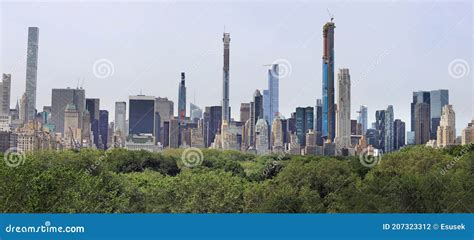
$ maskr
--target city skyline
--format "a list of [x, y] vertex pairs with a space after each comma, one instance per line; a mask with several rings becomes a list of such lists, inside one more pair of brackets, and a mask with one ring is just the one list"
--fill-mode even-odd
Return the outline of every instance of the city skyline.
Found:
[[[418, 75], [420, 71], [426, 77], [426, 73], [420, 69], [427, 68], [433, 71], [433, 77], [438, 81], [432, 81], [424, 80], [422, 86], [418, 85], [412, 80], [407, 81], [414, 86], [402, 86], [405, 80], [394, 82], [384, 81], [384, 83], [402, 95], [394, 94], [392, 98], [387, 98], [387, 94], [381, 101], [376, 97], [372, 101], [362, 102], [367, 92], [378, 96], [378, 89], [383, 92], [384, 88], [379, 85], [368, 80], [381, 68], [384, 69], [385, 61], [392, 61], [391, 56], [395, 54], [392, 49], [385, 50], [376, 55], [375, 62], [370, 60], [366, 62], [367, 68], [362, 68], [353, 67], [353, 65], [357, 66], [358, 62], [350, 62], [345, 59], [350, 52], [345, 52], [343, 44], [340, 48], [338, 42], [344, 42], [344, 38], [345, 32], [350, 31], [354, 24], [345, 25], [344, 21], [339, 22], [339, 18], [343, 19], [346, 17], [338, 12], [335, 21], [338, 27], [335, 31], [335, 40], [336, 58], [335, 69], [346, 67], [350, 69], [353, 81], [351, 105], [351, 119], [356, 119], [356, 111], [362, 104], [368, 106], [368, 124], [374, 122], [375, 111], [384, 109], [389, 105], [393, 105], [395, 118], [401, 119], [407, 123], [410, 123], [410, 101], [412, 92], [420, 90], [449, 89], [451, 97], [450, 102], [457, 113], [456, 122], [457, 126], [463, 126], [470, 120], [472, 113], [467, 113], [472, 110], [469, 104], [470, 100], [469, 97], [470, 93], [463, 93], [462, 83], [465, 81], [469, 82], [471, 75], [467, 74], [464, 78], [458, 79], [449, 76], [448, 67], [451, 61], [458, 59], [463, 59], [470, 60], [464, 52], [446, 58], [438, 62], [445, 62], [445, 67], [441, 69], [445, 77], [434, 77], [435, 74], [441, 72], [436, 68], [431, 69], [431, 64], [422, 64], [414, 76]], [[304, 54], [303, 58], [311, 54], [311, 58], [317, 60], [311, 62], [313, 72], [306, 78], [299, 78], [296, 70], [300, 69], [299, 61], [282, 53], [273, 58], [267, 57], [266, 62], [282, 59], [287, 59], [291, 73], [280, 81], [280, 107], [281, 111], [285, 117], [289, 117], [291, 112], [295, 111], [296, 107], [301, 106], [313, 106], [316, 98], [321, 98], [321, 70], [317, 68], [321, 60], [316, 59], [322, 55], [322, 48], [321, 27], [328, 19], [327, 14], [323, 11], [319, 11], [323, 20], [322, 22], [315, 21], [311, 23], [306, 23], [307, 26], [311, 26], [315, 35], [309, 39], [307, 43], [303, 44], [306, 50], [313, 50]], [[133, 87], [129, 89], [126, 97], [122, 97], [122, 94], [109, 96], [99, 87], [106, 82], [109, 88], [116, 85], [115, 81], [121, 82], [120, 72], [128, 69], [120, 66], [121, 59], [112, 57], [107, 58], [112, 64], [113, 74], [105, 79], [101, 79], [97, 80], [94, 76], [88, 78], [82, 83], [85, 90], [87, 98], [101, 98], [101, 109], [109, 110], [110, 114], [114, 112], [114, 105], [116, 101], [127, 101], [129, 95], [134, 95], [139, 92], [132, 91], [139, 87], [140, 91], [146, 89], [144, 94], [159, 97], [167, 97], [177, 103], [176, 85], [180, 82], [176, 77], [157, 81], [150, 87], [157, 89], [151, 90], [146, 83], [142, 83], [139, 78], [137, 82], [132, 82]], [[213, 86], [218, 86], [219, 80], [219, 71], [209, 71], [208, 65], [212, 65], [211, 69], [220, 69], [223, 63], [218, 63], [222, 56], [218, 49], [221, 43], [211, 48], [217, 51], [198, 55], [203, 59], [199, 59], [190, 60], [191, 64], [194, 60], [194, 67], [181, 69], [186, 72], [190, 81], [186, 83], [189, 90], [197, 93], [197, 105], [200, 107], [220, 105], [219, 100], [222, 96], [220, 87], [210, 88], [205, 85], [210, 84]], [[264, 90], [267, 81], [266, 70], [258, 65], [258, 76], [251, 76], [253, 85], [249, 86], [248, 80], [245, 80], [246, 86], [242, 86], [242, 72], [246, 72], [239, 64], [245, 54], [242, 50], [242, 46], [239, 41], [244, 42], [249, 40], [249, 37], [244, 34], [235, 34], [234, 29], [237, 33], [242, 26], [234, 27], [225, 29], [233, 35], [233, 48], [231, 56], [232, 80], [230, 84], [231, 91], [230, 96], [230, 105], [232, 109], [232, 118], [239, 119], [238, 110], [241, 102], [250, 102], [255, 89]], [[58, 35], [49, 36], [52, 27], [48, 25], [32, 24], [31, 26], [35, 26], [39, 27], [41, 34], [38, 65], [38, 76], [37, 81], [38, 87], [38, 91], [36, 108], [41, 112], [42, 106], [50, 106], [51, 104], [47, 99], [51, 99], [51, 86], [58, 88], [75, 87], [74, 83], [74, 79], [85, 77], [79, 73], [79, 77], [69, 75], [61, 84], [66, 85], [52, 85], [51, 78], [55, 82], [56, 75], [63, 76], [62, 70], [54, 70], [50, 77], [42, 71], [42, 66], [46, 65], [46, 71], [51, 63], [59, 64], [58, 68], [69, 68], [70, 66], [62, 61], [50, 61], [50, 52], [48, 51], [52, 38]], [[26, 41], [22, 41], [19, 36], [25, 35], [22, 33], [18, 36], [17, 43], [11, 45], [14, 46], [10, 49], [11, 40], [8, 30], [12, 26], [2, 24], [2, 52], [6, 52], [2, 57], [1, 72], [12, 74], [12, 90], [10, 107], [14, 106], [24, 90], [24, 71], [22, 75], [20, 69], [26, 69], [26, 61], [15, 63], [6, 58], [12, 54], [20, 56], [25, 54], [26, 48]], [[84, 66], [89, 65], [85, 72], [91, 72], [93, 66], [96, 61], [102, 59], [103, 55], [87, 62]], [[402, 68], [396, 64], [390, 68], [389, 74], [398, 75]], [[202, 80], [199, 73], [201, 69], [207, 71], [207, 76], [212, 76], [212, 81]], [[9, 11], [3, 6], [16, 5], [12, 3], [2, 3], [2, 15], [8, 17]], [[190, 55], [196, 56], [196, 52], [204, 51], [206, 47], [201, 47], [196, 44], [194, 52]], [[212, 39], [213, 44], [219, 39], [218, 35], [214, 36], [210, 36], [206, 35], [202, 35], [207, 39]], [[161, 78], [159, 73], [155, 77], [152, 71], [143, 73], [151, 75], [147, 77], [152, 79]], [[256, 46], [271, 52], [272, 47], [265, 45], [261, 46]], [[465, 32], [459, 31], [458, 26], [448, 30], [455, 31], [458, 35]], [[439, 7], [447, 4], [443, 3], [434, 6], [434, 10], [441, 11]], [[13, 31], [19, 33], [26, 30], [30, 25], [22, 29]], [[12, 49], [21, 49], [25, 50], [13, 54]], [[342, 58], [345, 65], [338, 64], [338, 59]], [[362, 41], [369, 41], [370, 37], [362, 37]], [[457, 23], [462, 24], [468, 23], [468, 19]], [[165, 88], [169, 87], [174, 90], [170, 93]], [[451, 37], [445, 37], [444, 41], [452, 40]], [[77, 43], [77, 48], [83, 48], [83, 46]], [[11, 21], [1, 21], [14, 25]], [[173, 72], [174, 76], [178, 76], [179, 72]], [[452, 84], [452, 80], [460, 83], [458, 84]], [[361, 89], [370, 90], [362, 93]], [[137, 48], [134, 44], [130, 49]], [[310, 86], [304, 83], [310, 81]], [[97, 91], [101, 91], [103, 95], [98, 94]], [[462, 45], [458, 49], [465, 49]], [[438, 51], [431, 51], [433, 55]], [[96, 53], [92, 53], [91, 56], [96, 56]], [[47, 86], [49, 91], [44, 92]], [[470, 35], [466, 34], [468, 41]], [[310, 95], [305, 91], [310, 90]], [[287, 24], [287, 28], [293, 25]], [[170, 68], [176, 68], [170, 64]], [[247, 56], [243, 61], [250, 58]], [[447, 5], [453, 7], [458, 5]], [[466, 48], [472, 49], [470, 45]], [[8, 68], [13, 65], [12, 70]], [[401, 105], [400, 101], [406, 103]], [[372, 65], [376, 65], [370, 70]], [[387, 78], [392, 78], [388, 74]], [[367, 85], [362, 82], [367, 81]], [[164, 89], [162, 94], [160, 89]], [[350, 8], [350, 5], [344, 8]], [[121, 89], [115, 89], [120, 92]], [[96, 83], [97, 87], [92, 84]], [[460, 134], [459, 130], [456, 135]], [[421, 4], [413, 4], [418, 6]], [[434, 50], [442, 50], [438, 48]], [[359, 56], [363, 58], [367, 56]], [[295, 44], [300, 44], [300, 41]]]

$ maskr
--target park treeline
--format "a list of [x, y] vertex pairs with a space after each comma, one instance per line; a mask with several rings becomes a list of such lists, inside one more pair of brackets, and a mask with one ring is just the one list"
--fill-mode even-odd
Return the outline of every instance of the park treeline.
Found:
[[261, 156], [233, 151], [202, 149], [204, 158], [199, 166], [191, 168], [185, 166], [180, 158], [184, 149], [174, 149], [159, 153], [118, 149], [106, 151], [87, 149], [79, 151], [50, 151], [27, 154], [22, 164], [15, 167], [0, 163], [0, 211], [10, 213], [200, 213], [413, 213], [472, 213], [474, 209], [474, 147], [470, 145], [441, 150], [418, 146], [405, 148], [399, 151], [384, 155], [379, 163], [371, 168], [363, 166], [358, 157], [336, 157], [273, 155]]

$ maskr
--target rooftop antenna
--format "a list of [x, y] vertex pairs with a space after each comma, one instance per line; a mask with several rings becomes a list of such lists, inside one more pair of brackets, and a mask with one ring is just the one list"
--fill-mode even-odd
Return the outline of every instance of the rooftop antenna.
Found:
[[334, 16], [335, 15], [331, 13], [328, 7], [327, 10], [327, 11], [330, 18], [330, 21], [333, 22]]

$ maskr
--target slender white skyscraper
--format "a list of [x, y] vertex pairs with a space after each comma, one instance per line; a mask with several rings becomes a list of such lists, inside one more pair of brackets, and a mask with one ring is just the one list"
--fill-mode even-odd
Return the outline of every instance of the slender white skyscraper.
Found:
[[350, 114], [351, 110], [350, 101], [350, 89], [351, 85], [350, 78], [349, 69], [339, 69], [338, 78], [338, 85], [337, 122], [336, 138], [336, 142], [340, 148], [347, 148], [351, 146], [351, 118]]
[[27, 58], [26, 78], [26, 82], [25, 93], [28, 101], [27, 105], [26, 114], [27, 115], [25, 120], [32, 120], [35, 118], [36, 100], [37, 73], [38, 57], [38, 52], [39, 30], [37, 27], [29, 27], [28, 32]]
[[224, 58], [223, 73], [223, 91], [222, 110], [222, 121], [229, 121], [230, 119], [229, 102], [229, 66], [230, 44], [230, 33], [224, 33], [223, 35], [224, 51], [224, 55], [223, 53]]

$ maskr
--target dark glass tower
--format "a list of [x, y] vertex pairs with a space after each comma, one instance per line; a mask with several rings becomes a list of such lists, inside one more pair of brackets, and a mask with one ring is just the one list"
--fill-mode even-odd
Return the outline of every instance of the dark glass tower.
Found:
[[309, 129], [313, 129], [314, 127], [314, 109], [315, 108], [311, 107], [302, 108], [304, 107], [300, 107], [296, 108], [296, 134], [298, 138], [300, 144], [304, 146], [305, 145], [306, 135]]
[[99, 113], [99, 133], [101, 141], [101, 142], [103, 145], [103, 149], [107, 149], [108, 145], [108, 129], [109, 125], [108, 122], [109, 114], [107, 110], [100, 110]]
[[93, 141], [96, 147], [99, 147], [99, 115], [100, 99], [96, 98], [87, 98], [86, 101], [86, 110], [89, 111], [90, 116], [91, 130], [93, 133]]
[[155, 98], [141, 95], [137, 96], [130, 96], [129, 103], [129, 135], [149, 134], [153, 135], [155, 134], [154, 129], [155, 125], [154, 116], [155, 118], [154, 110]]
[[334, 91], [334, 34], [335, 24], [332, 22], [327, 22], [323, 27], [323, 55], [322, 60], [323, 74], [322, 93], [323, 99], [322, 104], [322, 136], [326, 139], [334, 141], [335, 133], [335, 122]]

